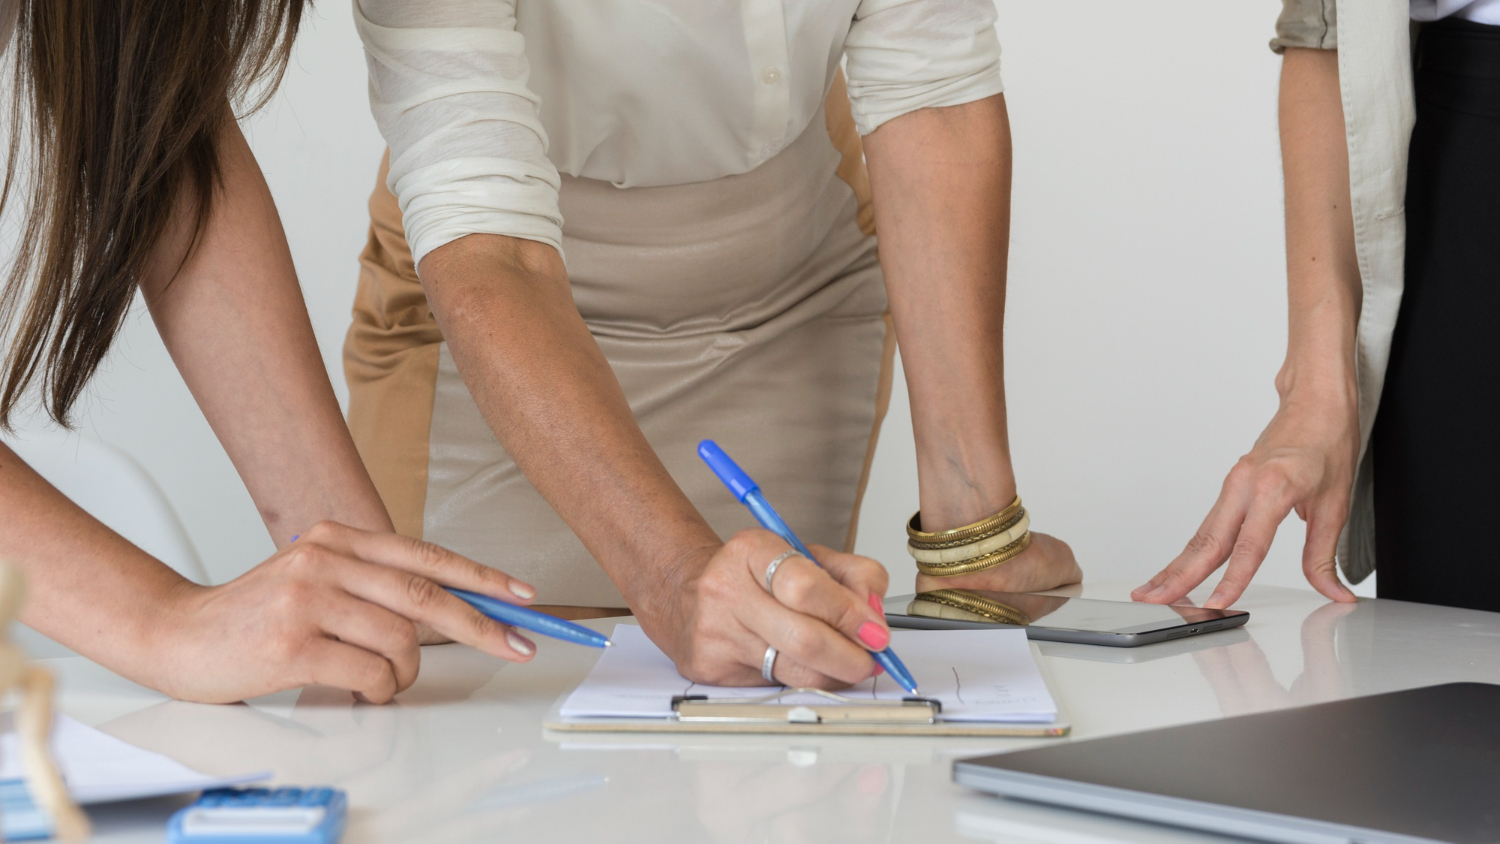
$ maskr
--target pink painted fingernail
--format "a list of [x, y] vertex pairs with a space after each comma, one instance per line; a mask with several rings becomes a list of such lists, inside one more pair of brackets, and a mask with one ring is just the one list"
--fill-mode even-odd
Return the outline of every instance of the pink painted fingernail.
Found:
[[535, 653], [536, 647], [532, 642], [516, 633], [512, 631], [506, 634], [507, 641], [511, 648], [523, 655], [529, 656]]
[[529, 600], [535, 597], [536, 593], [535, 589], [528, 584], [515, 580], [511, 580], [509, 586], [509, 590], [516, 596], [524, 600]]
[[869, 597], [869, 602], [873, 610], [883, 614], [883, 605], [881, 597], [874, 593], [871, 593]]
[[858, 637], [867, 647], [877, 651], [884, 650], [889, 642], [889, 632], [879, 625], [873, 622], [866, 622], [858, 629]]
[[876, 677], [884, 673], [884, 669], [878, 664], [874, 665], [870, 678]]

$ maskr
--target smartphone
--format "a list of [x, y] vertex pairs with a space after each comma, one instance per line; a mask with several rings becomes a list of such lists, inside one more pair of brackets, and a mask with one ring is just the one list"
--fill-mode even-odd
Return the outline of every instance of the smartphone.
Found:
[[947, 589], [886, 598], [884, 605], [886, 618], [891, 627], [929, 629], [986, 629], [998, 627], [1023, 627], [1030, 639], [1119, 647], [1133, 647], [1242, 626], [1250, 619], [1246, 611], [1085, 599], [1035, 594], [959, 589]]

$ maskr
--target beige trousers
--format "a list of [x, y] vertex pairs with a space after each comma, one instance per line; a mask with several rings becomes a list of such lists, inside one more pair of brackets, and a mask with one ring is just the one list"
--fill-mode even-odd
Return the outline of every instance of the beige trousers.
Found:
[[[841, 81], [830, 94], [828, 112], [783, 152], [749, 173], [704, 183], [627, 189], [564, 175], [560, 197], [565, 257], [576, 305], [619, 379], [640, 427], [677, 483], [722, 537], [755, 523], [695, 455], [699, 440], [714, 438], [747, 469], [805, 541], [852, 547], [859, 504], [889, 391], [894, 344], [870, 221], [863, 165]], [[480, 414], [427, 307], [383, 168], [370, 204], [371, 224], [345, 356], [353, 435], [399, 531], [433, 541], [535, 584], [543, 604], [595, 608], [624, 606], [620, 592], [510, 458]]]

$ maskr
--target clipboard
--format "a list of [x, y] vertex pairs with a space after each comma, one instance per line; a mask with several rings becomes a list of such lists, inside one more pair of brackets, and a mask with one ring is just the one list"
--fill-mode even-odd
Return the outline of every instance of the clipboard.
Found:
[[[1072, 730], [1048, 666], [1034, 641], [1028, 646], [1058, 710], [1051, 722], [940, 721], [941, 703], [927, 698], [908, 698], [898, 701], [854, 701], [831, 692], [809, 689], [788, 689], [757, 697], [709, 700], [693, 696], [674, 696], [671, 718], [623, 718], [611, 717], [565, 718], [559, 712], [569, 693], [563, 694], [550, 710], [542, 726], [549, 731], [587, 733], [678, 733], [864, 735], [1028, 737], [1064, 737]], [[828, 703], [804, 704], [779, 703], [779, 698], [798, 693], [819, 695]]]

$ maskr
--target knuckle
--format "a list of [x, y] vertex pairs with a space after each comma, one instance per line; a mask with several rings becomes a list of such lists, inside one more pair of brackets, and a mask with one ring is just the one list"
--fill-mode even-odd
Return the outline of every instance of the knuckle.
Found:
[[1231, 468], [1226, 477], [1226, 487], [1241, 485], [1251, 480], [1256, 474], [1256, 463], [1249, 454], [1240, 458]]
[[[1186, 551], [1191, 554], [1217, 557], [1221, 555], [1223, 550], [1223, 544], [1216, 536], [1207, 531], [1200, 531], [1191, 538], [1186, 547]], [[1170, 568], [1167, 572], [1169, 580], [1178, 573]]]
[[448, 560], [448, 552], [440, 546], [435, 544], [418, 540], [413, 540], [412, 555], [418, 564], [427, 570], [434, 570], [443, 566]]
[[816, 597], [818, 583], [805, 566], [799, 565], [787, 568], [784, 563], [773, 582], [778, 600], [791, 605], [804, 606]]
[[303, 537], [311, 539], [316, 542], [323, 541], [333, 538], [343, 526], [338, 523], [324, 518], [303, 533]]
[[1257, 499], [1277, 499], [1284, 494], [1287, 484], [1285, 476], [1279, 471], [1269, 470], [1256, 473], [1251, 482], [1251, 489]]
[[1232, 555], [1233, 559], [1242, 559], [1259, 560], [1265, 556], [1267, 549], [1259, 542], [1251, 538], [1242, 536], [1235, 543]]
[[749, 558], [759, 544], [760, 538], [757, 531], [753, 529], [738, 531], [725, 542], [724, 549], [731, 556], [737, 558]]
[[408, 600], [415, 608], [424, 610], [430, 608], [441, 601], [445, 594], [441, 587], [435, 582], [419, 575], [409, 575], [404, 578], [404, 591]]

